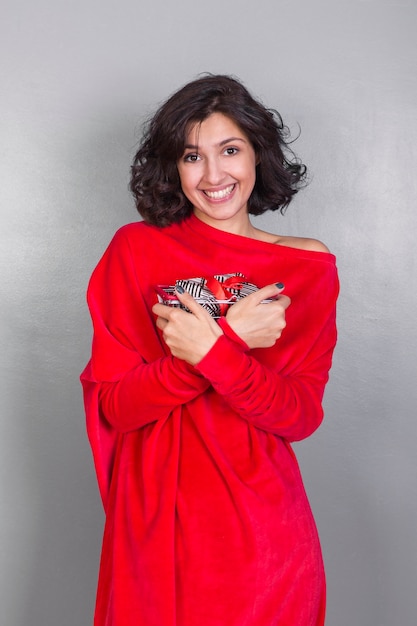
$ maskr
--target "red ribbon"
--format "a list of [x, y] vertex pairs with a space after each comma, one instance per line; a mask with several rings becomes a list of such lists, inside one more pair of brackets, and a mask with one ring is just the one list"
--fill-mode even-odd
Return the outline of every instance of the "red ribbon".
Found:
[[[206, 278], [206, 286], [213, 294], [217, 300], [230, 300], [234, 295], [231, 290], [236, 289], [240, 290], [242, 287], [242, 276], [231, 276], [222, 283], [213, 277]], [[219, 303], [220, 314], [225, 315], [230, 305], [226, 303]]]

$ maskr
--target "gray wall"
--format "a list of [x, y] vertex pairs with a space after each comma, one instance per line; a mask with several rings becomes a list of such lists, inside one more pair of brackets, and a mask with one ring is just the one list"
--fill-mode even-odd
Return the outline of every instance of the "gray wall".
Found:
[[415, 0], [396, 2], [385, 0], [268, 0], [154, 1], [114, 0], [3, 0], [1, 24], [2, 104], [0, 254], [1, 315], [1, 411], [0, 620], [7, 626], [80, 626], [91, 623], [103, 519], [87, 442], [78, 376], [89, 354], [90, 324], [83, 297], [90, 272], [118, 225], [137, 219], [127, 190], [128, 170], [142, 119], [173, 90], [203, 71], [237, 74], [266, 104], [277, 106], [294, 132], [303, 127], [296, 148], [310, 166], [313, 177], [310, 187], [299, 195], [285, 218], [271, 215], [259, 221], [271, 231], [319, 237], [337, 254], [342, 284], [339, 312], [340, 339], [326, 401], [326, 421], [316, 435], [296, 446], [322, 538], [329, 583], [328, 626], [415, 626], [417, 613], [416, 310], [416, 111], [417, 91], [416, 54], [417, 10]]

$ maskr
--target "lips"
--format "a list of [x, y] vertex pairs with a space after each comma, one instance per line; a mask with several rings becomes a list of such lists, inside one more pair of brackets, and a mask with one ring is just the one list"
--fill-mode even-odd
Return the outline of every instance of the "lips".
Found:
[[233, 184], [228, 186], [223, 189], [215, 191], [212, 191], [204, 190], [204, 194], [210, 198], [211, 199], [216, 200], [220, 200], [225, 198], [230, 195], [233, 191], [235, 186], [235, 184]]

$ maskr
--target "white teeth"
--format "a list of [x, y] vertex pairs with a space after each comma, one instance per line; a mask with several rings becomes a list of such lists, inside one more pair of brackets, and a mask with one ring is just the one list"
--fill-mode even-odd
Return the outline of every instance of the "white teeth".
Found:
[[220, 199], [224, 198], [232, 192], [234, 188], [234, 184], [229, 186], [222, 190], [211, 192], [206, 190], [204, 193], [210, 198], [215, 199]]

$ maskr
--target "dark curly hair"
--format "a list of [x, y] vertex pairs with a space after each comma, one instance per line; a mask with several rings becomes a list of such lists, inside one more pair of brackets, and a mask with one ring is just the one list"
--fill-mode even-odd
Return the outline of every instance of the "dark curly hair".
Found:
[[268, 210], [279, 210], [283, 212], [306, 179], [306, 166], [299, 161], [289, 147], [289, 132], [277, 111], [266, 108], [251, 96], [245, 87], [236, 79], [226, 75], [213, 75], [209, 74], [187, 84], [171, 96], [159, 109], [148, 123], [139, 149], [135, 156], [131, 170], [130, 189], [134, 195], [137, 209], [147, 223], [164, 226], [181, 221], [192, 213], [192, 205], [182, 191], [176, 163], [183, 154], [187, 135], [192, 125], [202, 122], [214, 113], [221, 113], [233, 120], [250, 140], [259, 160], [256, 170], [256, 182], [248, 203], [248, 212], [253, 215], [259, 215]]

